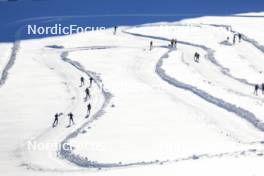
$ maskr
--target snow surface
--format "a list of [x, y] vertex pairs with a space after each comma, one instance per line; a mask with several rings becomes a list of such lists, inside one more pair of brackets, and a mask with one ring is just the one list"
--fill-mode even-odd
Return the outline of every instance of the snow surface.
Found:
[[[0, 44], [0, 69], [1, 73], [0, 102], [1, 145], [0, 150], [0, 171], [6, 175], [137, 175], [141, 174], [150, 175], [240, 175], [244, 176], [255, 175], [263, 175], [264, 136], [263, 113], [264, 96], [260, 91], [258, 96], [253, 95], [253, 85], [263, 83], [264, 65], [264, 39], [262, 28], [264, 24], [263, 17], [250, 17], [204, 17], [171, 23], [164, 22], [144, 25], [119, 27], [117, 35], [113, 35], [113, 29], [71, 35], [67, 36]], [[89, 85], [88, 80], [91, 76], [95, 81], [92, 86], [90, 102], [92, 106], [91, 115], [87, 119], [87, 104], [84, 100], [84, 89]], [[69, 150], [60, 147], [43, 150], [30, 150], [27, 142], [58, 145], [66, 143]], [[243, 34], [241, 43], [231, 44], [232, 38], [237, 31]], [[56, 128], [51, 128], [55, 112], [63, 113]], [[69, 111], [74, 113], [75, 125], [67, 128]], [[177, 38], [178, 42], [176, 49], [168, 46], [171, 38]], [[199, 64], [193, 61], [194, 52], [199, 52], [201, 56]], [[85, 77], [86, 83], [85, 87], [80, 87], [80, 76]], [[154, 47], [150, 52], [149, 43], [152, 39]], [[230, 42], [225, 41], [230, 36]]]

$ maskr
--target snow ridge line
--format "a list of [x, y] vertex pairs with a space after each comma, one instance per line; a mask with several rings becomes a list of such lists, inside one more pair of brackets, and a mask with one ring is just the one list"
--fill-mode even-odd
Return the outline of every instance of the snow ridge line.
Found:
[[162, 68], [164, 60], [168, 58], [168, 54], [172, 51], [171, 49], [161, 57], [156, 66], [155, 72], [165, 81], [174, 86], [182, 89], [187, 90], [195, 94], [208, 102], [213, 104], [230, 112], [232, 112], [241, 117], [245, 119], [253, 125], [258, 129], [262, 131], [264, 131], [264, 123], [259, 120], [253, 113], [247, 110], [230, 103], [226, 102], [223, 100], [219, 98], [213, 96], [202, 90], [197, 88], [197, 87], [181, 82], [170, 76], [166, 74], [166, 71]]
[[[128, 163], [124, 163], [120, 162], [116, 163], [101, 163], [97, 161], [92, 161], [88, 159], [89, 158], [73, 154], [70, 150], [64, 150], [62, 147], [59, 153], [62, 157], [75, 164], [81, 167], [92, 168], [99, 168], [97, 169], [106, 168], [120, 168], [136, 166], [152, 165], [157, 164], [162, 164], [174, 162], [178, 162], [190, 160], [204, 159], [222, 157], [226, 156], [227, 157], [249, 155], [253, 154], [257, 156], [262, 156], [264, 151], [255, 149], [251, 149], [242, 151], [229, 152], [214, 154], [202, 154], [183, 157], [171, 160], [161, 160], [143, 161]], [[67, 141], [72, 138], [77, 137], [77, 136], [80, 132], [89, 122], [87, 122], [81, 127], [79, 129], [67, 136], [67, 138], [61, 142], [61, 146], [66, 145], [69, 149], [70, 147], [71, 146], [67, 146]], [[86, 72], [84, 68], [77, 62], [71, 60], [67, 58], [68, 52], [64, 52], [61, 56], [63, 60], [71, 64], [78, 69], [82, 71]], [[162, 56], [160, 61], [159, 62], [164, 58], [168, 57], [168, 54], [173, 50], [170, 50]], [[96, 114], [91, 118], [93, 118], [92, 122], [93, 121], [99, 116], [102, 114], [98, 113], [100, 114]], [[90, 72], [86, 73], [89, 74]]]
[[[171, 49], [163, 55], [158, 62], [156, 66], [156, 72], [163, 80], [176, 87], [183, 89], [188, 90], [202, 98], [210, 103], [217, 105], [217, 106], [235, 114], [245, 119], [253, 125], [258, 129], [262, 131], [264, 131], [264, 123], [259, 120], [253, 113], [247, 110], [230, 103], [226, 102], [223, 100], [213, 96], [204, 91], [197, 88], [193, 86], [179, 81], [172, 77], [171, 77], [164, 72], [166, 71], [162, 69], [163, 61], [163, 60], [167, 58], [169, 53], [173, 50]], [[245, 84], [251, 85], [251, 83], [248, 83], [245, 79], [235, 78], [227, 72], [225, 71], [226, 69], [217, 62], [214, 56], [214, 50], [202, 45], [189, 43], [184, 41], [179, 41], [179, 43], [196, 47], [198, 47], [208, 52], [208, 59], [214, 64], [221, 68], [222, 73]], [[135, 33], [128, 32], [126, 31], [122, 31], [125, 33], [136, 36], [143, 37], [151, 38], [161, 40], [170, 41], [170, 40], [164, 37], [160, 37]], [[223, 27], [229, 27], [227, 26], [220, 26]]]
[[[88, 161], [92, 163], [88, 165], [83, 164], [78, 166], [89, 168], [94, 168], [99, 170], [103, 169], [124, 168], [136, 166], [143, 166], [158, 165], [162, 165], [171, 163], [175, 163], [193, 160], [193, 161], [202, 159], [206, 159], [221, 158], [226, 157], [224, 158], [231, 157], [235, 158], [242, 157], [249, 157], [247, 156], [263, 157], [264, 155], [264, 150], [254, 149], [249, 149], [245, 150], [235, 151], [229, 152], [225, 152], [212, 154], [208, 153], [198, 154], [199, 155], [194, 154], [189, 156], [184, 157], [180, 157], [175, 159], [168, 160], [170, 159], [164, 160], [155, 160], [147, 162], [144, 161], [140, 162], [131, 163], [123, 164], [121, 162], [112, 164], [103, 164], [96, 162], [90, 161]], [[58, 170], [53, 169], [55, 170], [44, 169], [46, 170], [30, 165], [24, 165], [29, 169], [36, 171], [43, 171], [60, 172], [64, 173], [66, 171]], [[71, 172], [86, 171], [84, 170], [72, 170]]]
[[11, 69], [15, 62], [18, 51], [20, 47], [20, 41], [18, 40], [14, 42], [13, 45], [11, 55], [9, 60], [3, 70], [1, 75], [0, 82], [0, 87], [4, 84], [5, 84], [6, 81], [8, 77], [9, 71]]
[[[215, 51], [214, 50], [203, 45], [190, 43], [191, 42], [181, 41], [176, 41], [179, 43], [185, 45], [196, 47], [200, 48], [204, 50], [208, 53], [208, 60], [219, 68], [222, 73], [227, 76], [244, 84], [251, 86], [256, 85], [254, 84], [249, 82], [245, 79], [235, 77], [231, 74], [229, 73], [230, 69], [223, 66], [215, 59], [214, 54]], [[148, 38], [159, 40], [168, 41], [170, 41], [170, 39], [163, 37], [154, 36], [141, 34], [137, 33], [127, 32], [128, 31], [123, 31], [124, 33], [132, 35], [139, 37], [143, 37]], [[179, 25], [182, 26], [184, 25]]]
[[[248, 153], [250, 153], [258, 151], [260, 152], [259, 150], [253, 149], [249, 149], [251, 150], [244, 151], [240, 151], [228, 153], [214, 154], [209, 156], [209, 153], [207, 157], [207, 154], [195, 155], [188, 157], [176, 159], [175, 158], [174, 162], [182, 161], [191, 159], [208, 158], [218, 157], [225, 156], [229, 156], [233, 155], [238, 154], [238, 156], [241, 156], [245, 154], [245, 152]], [[62, 59], [66, 62], [67, 62], [75, 67], [76, 66], [77, 69], [82, 68], [84, 68], [77, 62], [73, 61], [72, 63], [71, 60], [66, 58], [67, 56], [66, 52], [65, 54], [65, 59]], [[152, 162], [153, 164], [158, 163], [162, 164], [170, 161], [167, 160], [163, 161], [161, 161], [157, 160]], [[15, 59], [16, 58], [14, 58], [12, 63], [11, 61], [10, 65], [8, 70], [8, 67], [6, 73], [6, 77], [7, 79], [8, 71], [11, 68], [14, 63]], [[92, 75], [95, 73], [93, 72], [86, 71], [90, 73], [92, 77], [97, 77], [96, 75]], [[18, 50], [19, 46], [19, 41], [17, 41], [18, 44], [17, 49], [16, 49], [13, 50]], [[2, 82], [3, 74], [1, 80], [0, 85], [3, 84]], [[141, 163], [152, 163], [150, 162], [138, 162]], [[14, 48], [17, 48], [15, 46], [15, 44], [14, 43]], [[16, 51], [14, 55], [15, 55], [16, 55], [17, 51]], [[110, 92], [106, 92], [107, 95]], [[69, 135], [67, 138], [71, 138]], [[96, 80], [97, 84], [98, 86], [98, 82]], [[78, 65], [75, 65], [76, 63]], [[5, 81], [4, 79], [3, 83]], [[13, 51], [12, 54], [13, 55]], [[17, 56], [14, 56], [15, 57]]]
[[254, 47], [258, 49], [263, 53], [264, 53], [264, 46], [260, 44], [256, 40], [252, 39], [241, 33], [234, 30], [233, 30], [231, 25], [217, 24], [205, 24], [203, 25], [207, 25], [215, 27], [222, 27], [226, 29], [226, 30], [231, 32], [235, 34], [236, 33], [240, 33], [242, 37], [242, 40], [247, 41], [245, 42], [251, 43]]
[[[97, 73], [86, 70], [79, 62], [71, 60], [72, 59], [67, 58], [68, 54], [71, 51], [66, 51], [61, 54], [61, 59], [74, 67], [88, 76], [94, 78], [95, 82], [99, 89], [101, 89], [103, 95], [105, 100], [103, 104], [99, 110], [86, 122], [80, 127], [76, 130], [68, 135], [66, 137], [61, 143], [61, 147], [59, 151], [57, 151], [58, 155], [58, 156], [71, 162], [77, 165], [81, 166], [84, 161], [86, 164], [86, 160], [83, 160], [80, 156], [76, 155], [71, 151], [71, 147], [67, 144], [70, 139], [73, 138], [77, 137], [85, 127], [89, 124], [93, 122], [103, 115], [105, 113], [105, 109], [110, 102], [111, 99], [113, 95], [109, 92], [110, 91], [105, 90], [104, 85], [100, 77]], [[94, 49], [96, 48], [91, 48]]]
[[[94, 80], [95, 85], [101, 90], [104, 96], [104, 102], [101, 108], [90, 118], [85, 123], [81, 124], [81, 127], [80, 127], [74, 131], [66, 135], [65, 139], [61, 142], [61, 147], [57, 153], [57, 157], [62, 158], [74, 163], [71, 159], [75, 157], [68, 149], [67, 151], [68, 148], [64, 151], [65, 148], [62, 147], [68, 144], [66, 144], [69, 139], [76, 137], [80, 132], [86, 125], [91, 123], [96, 120], [97, 120], [98, 117], [103, 115], [104, 113], [104, 109], [108, 104], [109, 103], [111, 98], [112, 98], [112, 94], [106, 90], [105, 91], [104, 84], [102, 84], [102, 81], [98, 75], [94, 72], [86, 70], [81, 64], [75, 61], [73, 61], [67, 58], [69, 51], [65, 51], [61, 53], [60, 57], [64, 63], [65, 62], [71, 65], [75, 68], [84, 73], [90, 77], [92, 77]], [[62, 172], [66, 172], [63, 170], [42, 168], [41, 166], [37, 166], [31, 163], [23, 163], [19, 166], [27, 167], [25, 168], [37, 171], [43, 171]], [[98, 49], [103, 49], [108, 48], [106, 47], [104, 48], [100, 48]], [[78, 170], [69, 170], [72, 171], [80, 171]], [[95, 48], [91, 48], [89, 49], [93, 49]], [[58, 48], [53, 48], [56, 49]], [[74, 51], [76, 50], [71, 50]]]
[[[102, 169], [103, 168], [107, 169], [120, 168], [124, 168], [136, 166], [142, 166], [157, 165], [161, 165], [170, 163], [174, 163], [192, 160], [204, 159], [208, 159], [226, 157], [240, 157], [253, 156], [257, 156], [261, 157], [264, 156], [264, 150], [254, 149], [249, 149], [245, 150], [228, 152], [225, 152], [213, 154], [207, 153], [195, 155], [197, 154], [194, 154], [189, 156], [176, 158], [177, 159], [157, 160], [147, 161], [143, 161], [128, 163], [124, 163], [120, 162], [116, 163], [102, 163], [95, 161], [91, 161], [87, 159], [89, 158], [84, 158], [80, 156], [72, 155], [73, 158], [67, 158], [68, 161], [72, 162], [81, 167]], [[70, 157], [72, 156], [67, 156]]]
[[[80, 155], [76, 155], [71, 151], [71, 147], [67, 144], [69, 140], [76, 137], [80, 134], [81, 130], [104, 114], [104, 110], [107, 105], [112, 97], [111, 93], [104, 91], [103, 86], [102, 84], [102, 91], [106, 101], [104, 103], [101, 109], [96, 113], [92, 116], [91, 120], [88, 121], [75, 131], [68, 135], [61, 143], [61, 147], [59, 151], [58, 152], [57, 150], [58, 156], [71, 162], [81, 167], [94, 168], [107, 168], [126, 167], [133, 166], [146, 165], [157, 164], [167, 162], [169, 162], [169, 160], [163, 161], [156, 160], [145, 162], [145, 161], [130, 163], [121, 163], [123, 162], [115, 163], [101, 163], [97, 161], [91, 161], [87, 159], [89, 158], [78, 156]], [[77, 69], [85, 73], [89, 76], [95, 78], [97, 86], [100, 88], [101, 80], [102, 79], [93, 72], [85, 70], [85, 68], [78, 62], [70, 60], [72, 59], [67, 58], [69, 51], [66, 51], [61, 54], [61, 59], [66, 62], [70, 64]], [[94, 48], [94, 47], [89, 48], [92, 49], [98, 49], [98, 47]], [[99, 47], [99, 49], [102, 49], [102, 47]]]

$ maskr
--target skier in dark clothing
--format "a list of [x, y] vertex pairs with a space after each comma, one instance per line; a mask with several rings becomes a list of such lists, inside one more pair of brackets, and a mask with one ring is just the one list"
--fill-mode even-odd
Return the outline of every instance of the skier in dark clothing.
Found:
[[259, 85], [257, 83], [254, 88], [254, 94], [257, 95], [258, 95], [258, 93]]
[[89, 88], [93, 87], [92, 86], [93, 78], [91, 76], [89, 79], [90, 83]]
[[151, 51], [153, 46], [153, 42], [151, 40], [150, 42], [150, 51]]
[[81, 77], [80, 79], [81, 83], [80, 87], [82, 87], [84, 84], [84, 77]]
[[199, 62], [199, 60], [200, 54], [196, 52], [194, 55], [194, 60], [195, 62]]
[[62, 113], [58, 114], [57, 112], [54, 116], [55, 118], [53, 123], [53, 127], [56, 127], [58, 124], [58, 117], [62, 115]]
[[238, 34], [239, 42], [241, 42], [242, 35], [240, 33]]
[[117, 26], [114, 26], [114, 30], [113, 34], [116, 35], [117, 30]]
[[173, 48], [174, 46], [174, 39], [171, 39], [171, 46], [169, 46]]
[[233, 46], [235, 44], [236, 40], [236, 35], [234, 33], [233, 40]]
[[71, 126], [73, 124], [74, 125], [75, 124], [73, 119], [73, 115], [71, 111], [68, 115], [69, 117], [69, 125], [67, 126]]
[[262, 94], [264, 94], [264, 83], [261, 84]]
[[88, 87], [85, 89], [85, 96], [84, 101], [87, 101], [88, 98], [90, 98], [90, 91]]
[[87, 111], [88, 115], [85, 117], [88, 118], [89, 117], [91, 110], [91, 105], [90, 102], [87, 106]]

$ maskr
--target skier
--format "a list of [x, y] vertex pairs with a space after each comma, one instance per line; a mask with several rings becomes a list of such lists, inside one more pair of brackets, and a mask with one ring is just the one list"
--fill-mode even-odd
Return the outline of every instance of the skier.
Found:
[[90, 97], [90, 92], [89, 88], [86, 88], [85, 91], [86, 96], [85, 96], [84, 100], [87, 101], [88, 97]]
[[89, 117], [91, 110], [91, 105], [90, 102], [87, 106], [87, 110], [88, 114], [86, 117], [87, 119]]
[[196, 52], [195, 52], [194, 56], [194, 60], [195, 62], [199, 62], [199, 60], [200, 54]]
[[236, 40], [236, 35], [234, 33], [233, 40], [233, 46], [235, 44]]
[[89, 79], [90, 83], [89, 88], [93, 87], [92, 86], [92, 83], [93, 79], [91, 76]]
[[264, 84], [263, 82], [261, 86], [262, 90], [262, 94], [264, 94]]
[[153, 46], [153, 42], [151, 40], [150, 42], [150, 51], [151, 51]]
[[58, 114], [57, 112], [54, 116], [55, 118], [53, 124], [53, 128], [57, 126], [58, 124], [58, 117], [62, 115], [62, 113]]
[[254, 90], [254, 94], [257, 95], [258, 95], [258, 92], [259, 86], [260, 85], [256, 84]]
[[116, 35], [117, 30], [117, 26], [114, 26], [114, 30], [113, 34]]
[[73, 119], [73, 115], [71, 111], [68, 115], [69, 117], [69, 125], [67, 126], [71, 126], [72, 123], [74, 125], [75, 124]]
[[241, 42], [242, 35], [240, 33], [238, 34], [239, 42]]
[[174, 39], [171, 39], [171, 46], [173, 49], [174, 45]]
[[84, 84], [84, 77], [81, 77], [80, 79], [81, 83], [80, 87], [82, 87]]
[[53, 124], [53, 128], [57, 126], [58, 124], [58, 120], [59, 114], [57, 112], [54, 116], [55, 118]]

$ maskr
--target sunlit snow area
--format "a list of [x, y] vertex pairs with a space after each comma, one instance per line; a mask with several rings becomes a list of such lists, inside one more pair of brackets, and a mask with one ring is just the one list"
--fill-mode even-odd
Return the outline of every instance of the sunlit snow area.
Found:
[[[27, 40], [18, 40], [13, 43], [0, 43], [0, 125], [0, 173], [7, 176], [20, 175], [24, 176], [59, 175], [123, 175], [188, 175], [219, 176], [228, 175], [251, 176], [262, 176], [264, 159], [264, 89], [261, 84], [264, 83], [264, 35], [263, 31], [264, 21], [263, 13], [249, 13], [232, 16], [201, 17], [173, 22], [163, 22], [130, 26], [118, 26], [116, 35], [113, 28], [70, 35]], [[55, 113], [60, 113], [57, 126], [52, 126]], [[73, 113], [74, 125], [69, 125], [69, 112]], [[199, 61], [194, 60], [194, 53], [200, 53]], [[85, 88], [89, 88], [90, 96], [86, 99]], [[176, 46], [171, 46], [171, 39], [177, 39]], [[88, 104], [92, 105], [90, 115], [87, 109]], [[84, 77], [84, 85], [81, 85], [80, 77]], [[254, 89], [257, 84], [259, 89], [254, 94]], [[38, 148], [33, 149], [33, 144], [38, 144]], [[153, 46], [149, 46], [152, 40]]]

